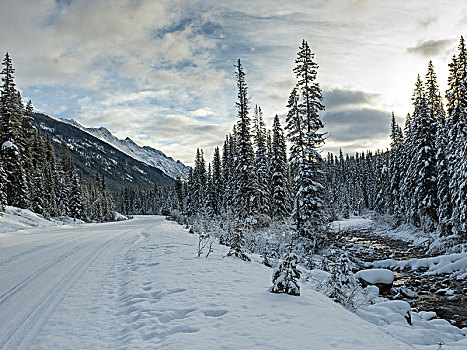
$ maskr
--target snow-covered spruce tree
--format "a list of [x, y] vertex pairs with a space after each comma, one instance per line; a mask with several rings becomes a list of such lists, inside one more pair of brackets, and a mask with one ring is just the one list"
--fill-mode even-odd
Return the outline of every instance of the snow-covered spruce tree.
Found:
[[[355, 298], [360, 288], [354, 277], [351, 268], [351, 262], [347, 254], [345, 253], [338, 256], [331, 256], [335, 260], [333, 261], [322, 262], [327, 266], [331, 273], [331, 275], [322, 288], [324, 293], [330, 298], [351, 310], [355, 310], [357, 307]], [[323, 258], [324, 260], [329, 258]]]
[[222, 202], [222, 208], [224, 212], [230, 210], [233, 202], [234, 194], [234, 188], [232, 184], [233, 177], [234, 165], [233, 157], [231, 151], [231, 134], [227, 135], [223, 145], [222, 162], [222, 195], [223, 193]]
[[221, 159], [219, 149], [217, 146], [214, 151], [213, 159], [212, 164], [212, 180], [211, 184], [212, 188], [212, 201], [213, 211], [215, 215], [220, 215], [223, 199], [223, 180], [221, 168]]
[[447, 139], [445, 117], [445, 113], [441, 96], [438, 87], [437, 80], [432, 61], [428, 63], [428, 71], [426, 75], [425, 87], [427, 103], [427, 113], [429, 117], [429, 122], [436, 121], [436, 125], [431, 128], [436, 132], [435, 138], [432, 144], [434, 151], [431, 155], [434, 153], [436, 167], [433, 175], [436, 175], [436, 202], [434, 203], [436, 207], [436, 219], [439, 230], [442, 235], [446, 234], [451, 228], [450, 222], [452, 211], [449, 194], [449, 182], [447, 170], [447, 165], [445, 155], [447, 143]]
[[188, 173], [188, 177], [186, 185], [186, 194], [184, 200], [183, 206], [185, 215], [190, 216], [194, 215], [196, 210], [195, 205], [196, 202], [193, 196], [194, 194], [194, 185], [195, 187], [194, 180], [193, 170], [190, 166]]
[[6, 188], [7, 200], [8, 204], [22, 208], [27, 208], [29, 205], [29, 189], [27, 179], [27, 175], [24, 168], [20, 145], [20, 139], [22, 135], [21, 128], [21, 118], [24, 111], [22, 105], [18, 99], [18, 95], [14, 81], [14, 70], [10, 56], [7, 52], [2, 63], [3, 67], [2, 72], [2, 83], [0, 102], [0, 154], [2, 161], [4, 170], [7, 176]]
[[207, 176], [206, 170], [206, 166], [203, 153], [203, 150], [197, 149], [194, 168], [193, 173], [193, 178], [192, 199], [194, 211], [195, 213], [199, 213], [205, 205]]
[[300, 287], [298, 281], [300, 278], [300, 272], [297, 266], [298, 264], [298, 259], [297, 255], [293, 251], [293, 240], [291, 240], [288, 250], [284, 255], [282, 260], [279, 266], [274, 269], [272, 277], [272, 281], [273, 285], [270, 289], [271, 292], [276, 293], [286, 293], [290, 295], [296, 296], [300, 296]]
[[208, 219], [213, 217], [214, 215], [214, 209], [215, 203], [214, 205], [215, 196], [212, 181], [212, 174], [211, 165], [209, 162], [208, 166], [208, 170], [207, 172], [206, 181], [204, 195], [204, 204], [202, 208], [201, 213], [203, 217]]
[[[272, 130], [267, 130], [266, 135], [266, 144], [267, 160], [266, 179], [267, 183], [266, 187], [267, 189], [267, 194], [268, 206], [269, 210], [268, 214], [270, 218], [273, 218], [273, 185], [272, 181], [273, 177], [272, 160], [273, 155], [272, 142]], [[287, 168], [286, 176], [288, 181], [288, 166]], [[286, 159], [286, 166], [287, 164], [287, 157]]]
[[50, 217], [47, 212], [47, 203], [45, 199], [45, 179], [44, 168], [38, 167], [33, 171], [32, 181], [34, 185], [31, 192], [31, 208], [35, 213], [42, 214], [46, 219]]
[[389, 187], [390, 183], [389, 172], [389, 161], [388, 152], [383, 152], [383, 153], [378, 150], [375, 155], [375, 201], [374, 205], [376, 213], [381, 214], [386, 214], [388, 211], [387, 203], [389, 202]]
[[[177, 210], [181, 211], [183, 206], [184, 199], [183, 182], [179, 176], [177, 176], [177, 177], [174, 184], [174, 190], [176, 195], [175, 208]], [[155, 197], [158, 190], [157, 183], [158, 182], [154, 181], [154, 189], [147, 194], [148, 197], [151, 197], [147, 200], [152, 204], [151, 208], [146, 209], [149, 211], [156, 212], [157, 212], [155, 206], [156, 199]]]
[[85, 220], [85, 217], [83, 209], [83, 195], [82, 191], [80, 178], [78, 174], [75, 169], [71, 175], [70, 184], [70, 188], [71, 190], [69, 198], [69, 216], [76, 219]]
[[438, 215], [438, 226], [440, 235], [447, 235], [451, 233], [452, 227], [451, 219], [452, 217], [452, 206], [449, 189], [449, 176], [446, 155], [447, 147], [448, 143], [446, 121], [444, 108], [443, 108], [440, 95], [438, 95], [440, 109], [437, 113], [437, 119], [436, 140], [435, 145], [436, 149], [437, 179], [437, 195], [439, 204], [437, 213]]
[[404, 128], [404, 142], [403, 142], [400, 154], [401, 171], [401, 176], [400, 201], [404, 215], [407, 218], [413, 216], [412, 212], [412, 205], [413, 189], [415, 185], [414, 180], [413, 171], [411, 167], [413, 155], [413, 138], [412, 117], [409, 112], [406, 117]]
[[254, 155], [251, 139], [249, 108], [249, 99], [247, 95], [247, 86], [245, 80], [245, 74], [242, 67], [240, 58], [235, 66], [237, 69], [236, 76], [238, 92], [238, 100], [236, 104], [238, 112], [237, 133], [235, 142], [236, 144], [236, 162], [235, 166], [236, 188], [235, 199], [237, 216], [244, 218], [253, 215], [257, 207], [257, 201], [255, 184], [254, 167], [253, 163]]
[[271, 177], [271, 189], [272, 193], [271, 200], [271, 214], [274, 219], [281, 221], [286, 219], [290, 213], [290, 203], [288, 177], [288, 170], [285, 139], [278, 115], [276, 114], [274, 119], [272, 133], [272, 138], [270, 159]]
[[104, 175], [102, 175], [101, 192], [102, 199], [103, 215], [101, 221], [112, 221], [114, 217], [115, 206], [114, 202], [113, 197], [106, 184]]
[[449, 191], [453, 208], [452, 217], [453, 232], [465, 238], [467, 235], [467, 52], [464, 39], [461, 37], [458, 49], [458, 57], [454, 56], [449, 66], [450, 70], [450, 75], [448, 81], [448, 89], [446, 93], [447, 105], [447, 118], [448, 142], [446, 156], [449, 178]]
[[255, 105], [254, 114], [254, 134], [253, 132], [254, 143], [256, 148], [254, 166], [255, 166], [256, 184], [255, 182], [258, 214], [269, 215], [269, 206], [267, 172], [268, 164], [266, 142], [266, 127], [263, 118], [261, 107]]
[[226, 256], [234, 256], [239, 258], [245, 261], [251, 261], [251, 260], [244, 251], [243, 247], [245, 246], [245, 242], [243, 230], [244, 230], [244, 226], [237, 219], [234, 224], [233, 230], [230, 241], [230, 249]]
[[403, 215], [403, 210], [401, 206], [400, 199], [401, 198], [400, 193], [402, 171], [400, 162], [402, 149], [403, 137], [402, 129], [400, 128], [395, 119], [394, 113], [392, 113], [391, 126], [391, 148], [389, 156], [389, 174], [390, 178], [389, 201], [389, 212], [397, 217], [399, 222]]
[[323, 110], [321, 89], [316, 81], [316, 77], [318, 66], [314, 61], [314, 56], [307, 42], [303, 40], [297, 56], [294, 72], [298, 80], [296, 86], [291, 92], [287, 106], [289, 110], [286, 121], [286, 129], [291, 143], [290, 160], [294, 180], [292, 222], [300, 236], [310, 238], [320, 229], [326, 220], [323, 210], [324, 187], [321, 183], [324, 175], [322, 169], [323, 161], [319, 153], [320, 148], [324, 142], [324, 134], [319, 131], [324, 127], [319, 117], [319, 111]]
[[[413, 222], [420, 225], [423, 229], [429, 231], [433, 230], [437, 221], [437, 208], [436, 169], [436, 152], [435, 148], [436, 126], [436, 116], [433, 111], [428, 110], [429, 107], [424, 86], [418, 75], [413, 99], [414, 103], [414, 110], [412, 122], [413, 132], [413, 155], [411, 167], [415, 176], [414, 181], [416, 185], [414, 189], [413, 202]], [[431, 80], [435, 78], [432, 65], [430, 65], [428, 74]]]

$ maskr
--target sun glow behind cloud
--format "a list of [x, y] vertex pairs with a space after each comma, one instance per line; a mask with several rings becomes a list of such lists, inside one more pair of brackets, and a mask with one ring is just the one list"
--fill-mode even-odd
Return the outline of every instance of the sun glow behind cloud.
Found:
[[252, 105], [261, 105], [269, 126], [275, 113], [284, 116], [288, 94], [294, 83], [292, 70], [297, 49], [303, 37], [309, 41], [320, 66], [318, 78], [324, 92], [326, 111], [323, 116], [329, 136], [324, 150], [336, 151], [341, 146], [348, 153], [387, 146], [390, 114], [393, 110], [402, 122], [406, 113], [411, 111], [410, 99], [417, 74], [425, 75], [428, 59], [433, 59], [442, 91], [446, 87], [447, 65], [461, 35], [467, 33], [467, 5], [452, 0], [452, 5], [435, 1], [310, 1], [305, 4], [301, 1], [236, 1], [231, 3], [214, 1], [164, 1], [142, 0], [134, 1], [86, 0], [64, 1], [40, 0], [5, 2], [0, 3], [0, 54], [7, 50], [11, 52], [17, 72], [17, 82], [25, 97], [31, 98], [37, 109], [60, 116], [73, 118], [86, 126], [105, 126], [120, 137], [128, 136], [141, 144], [151, 145], [191, 165], [195, 148], [201, 147], [209, 157], [214, 146], [220, 146], [236, 119], [234, 65], [237, 58], [241, 58], [246, 70]]

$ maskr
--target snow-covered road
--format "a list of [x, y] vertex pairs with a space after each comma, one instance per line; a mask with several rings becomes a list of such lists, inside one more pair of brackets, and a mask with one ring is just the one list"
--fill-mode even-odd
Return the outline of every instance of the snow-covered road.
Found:
[[180, 226], [155, 216], [137, 218], [125, 222], [41, 228], [0, 235], [0, 349], [245, 349], [411, 349], [412, 347], [393, 338], [379, 329], [308, 288], [302, 288], [302, 296], [294, 297], [269, 293], [267, 289], [271, 282], [271, 270], [255, 262], [247, 263], [234, 258], [223, 258], [227, 248], [215, 244], [214, 253], [207, 258], [196, 258], [197, 237], [189, 234]]

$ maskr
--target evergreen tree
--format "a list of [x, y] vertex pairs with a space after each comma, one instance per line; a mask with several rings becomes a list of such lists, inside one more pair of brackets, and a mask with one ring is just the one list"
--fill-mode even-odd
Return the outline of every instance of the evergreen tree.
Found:
[[286, 293], [290, 295], [296, 296], [300, 296], [300, 287], [298, 283], [300, 276], [300, 272], [297, 267], [298, 263], [298, 258], [292, 250], [292, 244], [291, 242], [288, 252], [284, 256], [282, 261], [278, 268], [274, 269], [272, 283], [273, 281], [273, 285], [270, 290], [270, 291], [274, 293]]
[[236, 220], [234, 226], [234, 231], [230, 240], [230, 249], [227, 255], [228, 256], [234, 256], [239, 258], [245, 261], [251, 261], [251, 260], [246, 254], [243, 250], [244, 245], [245, 247], [245, 242], [243, 230], [243, 227], [238, 220]]
[[438, 114], [437, 119], [437, 130], [435, 147], [437, 151], [436, 155], [437, 173], [437, 197], [439, 205], [437, 215], [438, 213], [438, 225], [441, 235], [446, 235], [450, 233], [452, 229], [452, 225], [451, 221], [452, 215], [452, 206], [449, 189], [449, 179], [448, 166], [446, 158], [447, 145], [448, 145], [446, 122], [444, 111], [441, 102], [441, 97], [439, 94], [439, 98], [441, 109]]
[[256, 193], [258, 210], [260, 214], [268, 214], [269, 212], [268, 190], [267, 171], [268, 164], [266, 142], [266, 127], [263, 118], [263, 114], [260, 107], [256, 106], [254, 112], [254, 141], [256, 149], [254, 166], [255, 164], [255, 169], [257, 194]]
[[400, 219], [403, 213], [403, 209], [401, 208], [400, 197], [401, 199], [400, 192], [402, 172], [400, 161], [401, 161], [401, 157], [403, 138], [402, 130], [396, 122], [394, 114], [392, 112], [391, 127], [391, 148], [389, 158], [389, 174], [390, 178], [389, 201], [388, 205], [390, 213], [395, 215]]
[[223, 179], [221, 169], [221, 159], [219, 149], [217, 146], [214, 151], [212, 167], [212, 181], [211, 185], [212, 195], [212, 202], [213, 210], [215, 215], [219, 215], [221, 210], [223, 199]]
[[247, 94], [247, 86], [245, 80], [245, 75], [239, 58], [236, 67], [237, 69], [236, 76], [238, 92], [238, 100], [236, 104], [238, 112], [237, 133], [235, 142], [236, 144], [236, 162], [235, 166], [236, 184], [236, 193], [235, 198], [237, 214], [241, 217], [244, 218], [252, 215], [257, 206], [256, 190], [254, 185], [255, 181], [253, 161], [254, 155], [251, 139], [249, 108], [249, 100]]
[[301, 236], [310, 237], [326, 220], [323, 211], [324, 186], [322, 184], [324, 174], [322, 170], [323, 161], [319, 153], [320, 148], [324, 142], [324, 134], [319, 132], [323, 125], [319, 117], [319, 111], [323, 110], [321, 89], [316, 81], [316, 77], [318, 66], [314, 61], [314, 56], [307, 42], [304, 39], [298, 53], [294, 70], [298, 81], [289, 98], [288, 106], [287, 124], [288, 136], [292, 144], [290, 155], [291, 166], [294, 172], [294, 206], [292, 217], [294, 225]]
[[273, 124], [270, 161], [271, 173], [271, 187], [272, 191], [271, 208], [272, 217], [279, 220], [283, 220], [287, 218], [290, 212], [290, 205], [288, 179], [288, 171], [285, 139], [278, 115], [276, 114]]
[[1, 214], [4, 210], [7, 203], [7, 197], [6, 188], [7, 176], [3, 168], [1, 161], [0, 162], [0, 212]]
[[[413, 181], [417, 184], [414, 189], [413, 202], [413, 219], [416, 224], [420, 224], [425, 230], [432, 230], [437, 222], [437, 205], [436, 172], [436, 155], [434, 142], [436, 135], [436, 116], [432, 107], [430, 112], [429, 107], [424, 87], [420, 77], [418, 77], [413, 99], [414, 101], [413, 126], [413, 155], [411, 168], [415, 177]], [[436, 84], [435, 76], [432, 65], [430, 65], [428, 74], [431, 80], [430, 85]]]
[[232, 184], [233, 172], [233, 160], [231, 152], [231, 136], [226, 134], [226, 138], [223, 145], [222, 160], [221, 165], [222, 163], [222, 192], [223, 196], [222, 201], [222, 206], [224, 210], [229, 210], [232, 205], [233, 200], [234, 196], [233, 194], [234, 188]]
[[2, 83], [0, 105], [0, 154], [4, 170], [7, 177], [6, 188], [7, 200], [8, 204], [22, 208], [27, 208], [29, 205], [29, 188], [27, 180], [27, 175], [23, 166], [20, 144], [21, 134], [21, 120], [23, 111], [18, 100], [18, 94], [15, 88], [14, 77], [14, 69], [12, 65], [12, 61], [7, 52], [2, 63], [3, 67], [2, 73]]
[[400, 162], [402, 171], [401, 176], [400, 203], [402, 207], [405, 218], [413, 217], [412, 210], [412, 204], [413, 190], [415, 186], [413, 172], [411, 167], [414, 149], [413, 143], [414, 137], [413, 138], [412, 118], [411, 114], [407, 114], [404, 129], [404, 142], [402, 145], [400, 157], [401, 157]]
[[195, 213], [199, 213], [203, 209], [205, 205], [207, 177], [205, 160], [204, 159], [203, 151], [198, 149], [196, 154], [195, 165], [193, 175], [193, 183], [192, 196], [193, 196], [192, 200], [194, 205], [194, 209]]
[[451, 221], [453, 226], [453, 231], [462, 236], [467, 236], [467, 152], [467, 53], [463, 37], [461, 37], [458, 49], [458, 57], [454, 56], [452, 62], [449, 66], [450, 70], [450, 75], [448, 81], [448, 89], [446, 93], [447, 103], [447, 115], [448, 139], [449, 141], [446, 154], [449, 178], [449, 191], [453, 208]]

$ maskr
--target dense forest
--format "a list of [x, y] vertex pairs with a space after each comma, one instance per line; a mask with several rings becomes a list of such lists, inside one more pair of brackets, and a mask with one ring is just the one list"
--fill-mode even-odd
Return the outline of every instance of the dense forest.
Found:
[[[329, 153], [325, 159], [321, 155], [326, 136], [318, 113], [324, 109], [321, 90], [316, 79], [318, 66], [307, 42], [303, 41], [295, 61], [296, 84], [290, 94], [287, 104], [288, 111], [283, 127], [279, 115], [275, 115], [271, 131], [267, 130], [260, 105], [255, 105], [251, 118], [245, 72], [239, 59], [236, 66], [238, 120], [231, 133], [227, 135], [221, 151], [216, 147], [211, 163], [206, 165], [203, 150], [197, 149], [193, 168], [186, 183], [177, 182], [174, 186], [166, 188], [163, 195], [156, 190], [124, 190], [120, 196], [119, 209], [126, 213], [150, 213], [158, 211], [186, 225], [191, 231], [199, 234], [198, 256], [210, 253], [213, 239], [230, 247], [230, 254], [249, 261], [247, 251], [262, 254], [264, 265], [271, 266], [270, 258], [281, 262], [274, 272], [272, 292], [283, 292], [294, 295], [300, 295], [298, 263], [313, 268], [312, 255], [326, 249], [334, 234], [329, 229], [329, 223], [337, 219], [372, 211], [376, 217], [388, 216], [393, 226], [408, 225], [429, 233], [435, 233], [451, 241], [449, 245], [466, 242], [467, 138], [467, 55], [464, 41], [461, 37], [457, 55], [453, 57], [450, 66], [449, 88], [446, 93], [447, 109], [444, 108], [433, 65], [430, 60], [424, 82], [418, 75], [412, 99], [414, 108], [412, 113], [407, 115], [404, 128], [398, 125], [394, 115], [389, 116], [391, 145], [389, 149], [344, 156], [342, 150], [337, 156]], [[346, 254], [323, 257], [322, 263], [333, 275], [328, 295], [348, 307], [352, 304], [346, 280], [352, 264], [350, 257]]]
[[414, 110], [406, 116], [405, 126], [399, 126], [394, 115], [388, 117], [391, 127], [391, 149], [348, 155], [321, 155], [326, 136], [319, 115], [324, 109], [321, 89], [317, 80], [318, 66], [307, 42], [303, 41], [298, 52], [293, 72], [297, 83], [290, 93], [287, 103], [288, 111], [284, 121], [276, 115], [271, 129], [267, 129], [261, 107], [257, 105], [252, 110], [244, 69], [239, 59], [236, 65], [237, 98], [236, 102], [238, 121], [226, 138], [221, 150], [216, 147], [211, 163], [206, 165], [203, 150], [198, 149], [187, 183], [177, 179], [174, 185], [153, 189], [128, 187], [113, 195], [106, 189], [105, 178], [97, 176], [86, 184], [76, 170], [64, 144], [60, 155], [55, 154], [49, 138], [41, 135], [31, 124], [32, 104], [23, 105], [20, 93], [15, 87], [13, 66], [8, 53], [3, 61], [1, 99], [1, 120], [0, 204], [27, 208], [48, 217], [65, 215], [87, 221], [104, 221], [113, 219], [115, 209], [125, 214], [163, 214], [173, 216], [199, 233], [216, 235], [240, 255], [243, 247], [256, 246], [251, 242], [258, 239], [255, 231], [269, 229], [280, 232], [308, 251], [315, 249], [324, 238], [328, 223], [338, 218], [346, 218], [373, 209], [377, 215], [391, 215], [394, 225], [409, 224], [428, 232], [434, 232], [460, 240], [466, 240], [467, 184], [467, 54], [463, 37], [449, 67], [449, 78], [445, 109], [431, 60], [425, 78], [417, 77], [412, 98]]
[[43, 136], [31, 123], [33, 108], [30, 100], [25, 107], [20, 94], [14, 81], [14, 70], [10, 56], [7, 52], [3, 61], [0, 107], [0, 143], [1, 147], [0, 158], [0, 213], [8, 205], [31, 210], [47, 218], [65, 216], [89, 222], [98, 222], [114, 220], [114, 200], [105, 183], [105, 179], [97, 174], [95, 178], [86, 183], [77, 171], [68, 150], [67, 145], [63, 143], [61, 154], [56, 154], [49, 136]]

